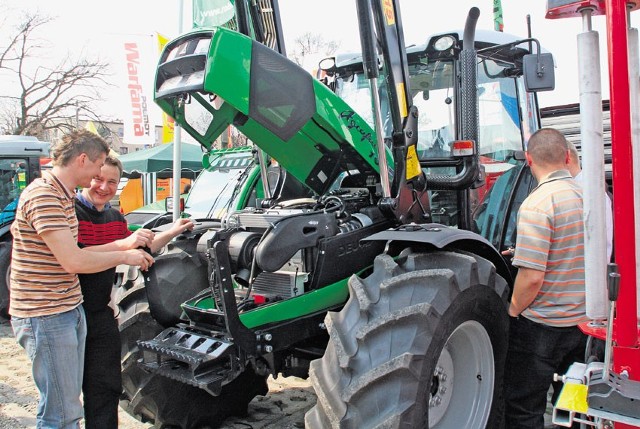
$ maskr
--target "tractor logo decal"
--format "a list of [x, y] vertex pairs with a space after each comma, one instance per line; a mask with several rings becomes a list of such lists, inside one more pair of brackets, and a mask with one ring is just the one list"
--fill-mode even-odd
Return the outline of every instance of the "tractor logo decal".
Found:
[[361, 135], [360, 141], [367, 141], [371, 146], [375, 146], [371, 132], [365, 129], [363, 129], [361, 125], [359, 125], [357, 120], [355, 116], [355, 112], [351, 110], [346, 110], [340, 114], [340, 118], [346, 119], [346, 125], [349, 130], [354, 129]]

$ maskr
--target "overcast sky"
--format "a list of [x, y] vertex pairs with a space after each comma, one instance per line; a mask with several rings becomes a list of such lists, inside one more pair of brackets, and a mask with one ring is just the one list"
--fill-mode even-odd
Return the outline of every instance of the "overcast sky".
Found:
[[[122, 44], [125, 38], [135, 35], [151, 35], [157, 31], [171, 38], [179, 34], [179, 0], [0, 0], [0, 6], [5, 13], [5, 21], [0, 20], [0, 37], [6, 34], [7, 29], [19, 21], [20, 12], [39, 12], [56, 18], [55, 22], [46, 26], [47, 33], [41, 33], [41, 37], [50, 41], [55, 48], [49, 53], [52, 59], [61, 58], [69, 52], [73, 55], [81, 54], [99, 55], [103, 60], [112, 64], [114, 85], [123, 85], [123, 59]], [[545, 20], [546, 0], [502, 0], [505, 32], [525, 37], [527, 32], [526, 15], [531, 15], [533, 36], [538, 38], [543, 46], [554, 54], [556, 65], [556, 91], [539, 94], [542, 106], [578, 102], [576, 36], [582, 29], [581, 19]], [[293, 39], [306, 32], [322, 34], [325, 39], [338, 41], [342, 50], [359, 50], [359, 40], [355, 15], [355, 3], [348, 0], [326, 0], [319, 2], [304, 0], [279, 0], [286, 42], [289, 50], [293, 49]], [[445, 2], [430, 0], [405, 0], [401, 2], [406, 43], [422, 43], [430, 33], [463, 28], [466, 15], [470, 7], [477, 6], [481, 12], [478, 28], [493, 29], [492, 0], [450, 0]], [[104, 93], [105, 102], [101, 110], [109, 116], [117, 117], [120, 107], [126, 100], [117, 87]], [[594, 17], [594, 29], [600, 31], [602, 61], [606, 63], [604, 17]], [[189, 30], [191, 19], [191, 0], [184, 0], [183, 31]], [[608, 99], [608, 82], [603, 80], [603, 96]], [[632, 13], [632, 25], [637, 26], [639, 12]], [[6, 90], [0, 81], [0, 92]], [[602, 73], [605, 80], [608, 74]]]

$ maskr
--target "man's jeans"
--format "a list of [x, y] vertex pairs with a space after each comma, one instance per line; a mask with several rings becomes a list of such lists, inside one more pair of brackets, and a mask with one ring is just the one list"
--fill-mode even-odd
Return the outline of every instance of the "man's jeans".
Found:
[[80, 306], [72, 310], [55, 315], [27, 318], [19, 318], [13, 317], [11, 321], [14, 334], [18, 343], [25, 349], [31, 361], [34, 380], [40, 395], [37, 414], [37, 428], [77, 429], [83, 416], [83, 408], [80, 399], [82, 383], [85, 341], [87, 331], [84, 310]]
[[564, 374], [572, 362], [583, 362], [587, 337], [576, 327], [553, 327], [536, 323], [523, 317], [511, 319], [509, 342], [505, 372], [505, 399], [506, 403], [505, 428], [512, 429], [542, 429], [544, 425], [544, 417], [547, 401], [547, 393], [553, 380], [554, 373]]

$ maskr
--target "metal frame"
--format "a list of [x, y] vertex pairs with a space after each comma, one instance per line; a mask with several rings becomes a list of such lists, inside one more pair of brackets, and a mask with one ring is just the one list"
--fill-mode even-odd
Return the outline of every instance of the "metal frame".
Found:
[[[620, 379], [628, 380], [628, 384], [637, 386], [640, 379], [640, 332], [638, 328], [637, 297], [635, 199], [640, 197], [634, 194], [634, 183], [633, 176], [640, 173], [634, 170], [632, 142], [633, 138], [631, 125], [632, 97], [638, 97], [637, 89], [631, 93], [628, 27], [629, 13], [640, 6], [637, 1], [619, 0], [594, 0], [572, 1], [555, 0], [548, 3], [547, 18], [561, 18], [581, 15], [586, 8], [592, 15], [606, 15], [608, 59], [610, 90], [614, 207], [614, 236], [620, 238], [614, 242], [620, 278], [620, 287], [617, 311], [614, 319], [609, 322], [613, 324], [612, 336], [615, 343], [607, 353], [613, 353], [613, 362], [611, 373], [613, 381]], [[614, 411], [602, 417], [616, 422], [616, 428], [631, 428], [630, 419]], [[588, 334], [601, 338], [606, 337], [605, 328], [591, 328], [585, 329]], [[621, 398], [612, 394], [612, 408], [616, 408]]]

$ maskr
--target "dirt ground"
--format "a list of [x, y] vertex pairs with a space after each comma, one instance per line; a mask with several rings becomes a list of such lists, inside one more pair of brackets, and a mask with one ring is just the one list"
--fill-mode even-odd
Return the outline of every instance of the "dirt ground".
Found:
[[[34, 428], [38, 394], [32, 379], [30, 362], [22, 348], [15, 342], [9, 322], [0, 319], [0, 429], [17, 429]], [[221, 429], [265, 429], [269, 428], [288, 429], [304, 428], [304, 415], [316, 402], [314, 391], [307, 380], [292, 377], [286, 378], [280, 377], [276, 380], [269, 378], [270, 391], [267, 396], [255, 398], [249, 405], [247, 416], [242, 418], [233, 417], [227, 420]], [[123, 410], [119, 408], [119, 429], [149, 429], [152, 425], [139, 422]], [[545, 416], [545, 428], [551, 427], [551, 408], [549, 407]]]
[[[0, 324], [0, 429], [15, 429], [34, 428], [38, 394], [32, 379], [30, 362], [22, 348], [16, 344], [9, 322], [2, 320]], [[269, 379], [270, 392], [267, 396], [255, 398], [249, 405], [248, 416], [241, 418], [231, 417], [221, 428], [226, 429], [253, 429], [274, 428], [291, 429], [304, 427], [304, 415], [316, 402], [313, 390], [308, 381], [294, 377], [284, 378], [280, 377], [276, 380]], [[151, 425], [139, 422], [120, 409], [120, 429], [136, 429], [151, 428]]]

